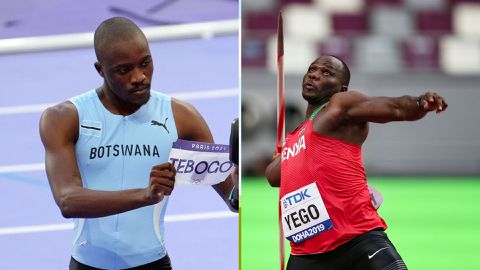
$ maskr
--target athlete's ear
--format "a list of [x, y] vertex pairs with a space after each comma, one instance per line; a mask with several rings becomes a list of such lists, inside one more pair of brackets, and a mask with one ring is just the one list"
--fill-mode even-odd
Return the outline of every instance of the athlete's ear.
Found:
[[348, 90], [348, 86], [346, 85], [342, 85], [342, 91], [347, 91]]
[[103, 69], [100, 63], [98, 61], [94, 63], [94, 66], [98, 73], [103, 79], [104, 75]]

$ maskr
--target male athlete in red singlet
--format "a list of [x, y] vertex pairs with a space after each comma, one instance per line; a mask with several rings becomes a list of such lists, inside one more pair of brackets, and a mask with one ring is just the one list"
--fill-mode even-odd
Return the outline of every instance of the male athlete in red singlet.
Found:
[[304, 76], [302, 86], [302, 96], [308, 103], [305, 122], [287, 136], [280, 155], [276, 156], [267, 168], [266, 176], [272, 186], [280, 186], [280, 204], [282, 212], [282, 223], [285, 236], [291, 243], [291, 255], [287, 266], [287, 270], [332, 269], [384, 270], [407, 269], [402, 259], [384, 232], [387, 226], [372, 204], [367, 185], [365, 172], [362, 162], [361, 147], [368, 134], [368, 122], [383, 123], [394, 121], [412, 121], [420, 119], [430, 111], [443, 112], [447, 107], [445, 100], [436, 93], [428, 92], [418, 97], [406, 96], [393, 98], [387, 97], [371, 97], [355, 91], [347, 91], [350, 78], [349, 69], [343, 61], [333, 56], [322, 56], [313, 62]]

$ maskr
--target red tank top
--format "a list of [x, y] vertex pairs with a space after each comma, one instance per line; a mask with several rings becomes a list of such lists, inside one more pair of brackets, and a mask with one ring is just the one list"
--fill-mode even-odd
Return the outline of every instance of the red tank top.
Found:
[[[315, 223], [305, 224], [303, 232], [296, 236], [296, 241], [291, 240], [291, 254], [312, 254], [330, 251], [359, 235], [378, 227], [387, 228], [386, 222], [378, 215], [371, 201], [361, 156], [361, 147], [356, 145], [318, 134], [313, 130], [312, 121], [308, 120], [292, 133], [288, 133], [282, 149], [281, 180], [280, 195], [281, 199], [281, 207], [291, 204], [298, 203], [293, 208], [289, 209], [288, 216], [282, 216], [283, 228], [293, 229], [297, 226], [302, 230], [303, 222], [312, 221], [319, 216], [325, 219], [323, 211], [316, 211], [323, 205], [330, 218], [321, 225], [307, 227]], [[314, 206], [306, 204], [302, 204], [301, 200], [315, 198], [316, 194], [320, 194], [322, 202]]]

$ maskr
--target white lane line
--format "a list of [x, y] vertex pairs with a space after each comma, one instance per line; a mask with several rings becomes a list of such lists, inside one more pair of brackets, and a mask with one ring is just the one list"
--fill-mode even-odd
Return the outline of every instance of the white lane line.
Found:
[[[24, 234], [29, 233], [33, 233], [55, 231], [72, 230], [74, 225], [71, 223], [62, 223], [58, 224], [54, 224], [36, 225], [30, 226], [8, 227], [0, 228], [0, 235]], [[169, 215], [165, 216], [165, 222], [178, 222], [200, 220], [214, 219], [229, 218], [238, 217], [238, 214], [227, 211], [218, 211], [214, 212], [210, 212], [198, 213], [187, 214]]]
[[14, 106], [4, 107], [0, 107], [0, 115], [9, 115], [13, 114], [30, 113], [42, 112], [44, 110], [48, 107], [55, 105], [55, 103], [46, 103], [44, 104], [40, 104], [24, 105]]
[[6, 173], [25, 172], [38, 171], [42, 171], [46, 168], [45, 167], [44, 163], [33, 163], [29, 164], [8, 165], [0, 166], [0, 173]]
[[[191, 23], [172, 25], [166, 25], [141, 28], [145, 35], [149, 41], [174, 40], [196, 38], [210, 38], [215, 36], [228, 35], [236, 35], [239, 31], [239, 25], [240, 23], [238, 19], [232, 19], [230, 20], [209, 21], [203, 22]], [[29, 37], [9, 38], [0, 40], [0, 55], [6, 54], [45, 51], [81, 48], [93, 46], [93, 32], [84, 32], [82, 33], [65, 34]]]
[[[196, 100], [213, 98], [217, 98], [232, 97], [239, 96], [239, 91], [236, 87], [232, 89], [222, 89], [202, 91], [186, 92], [170, 93], [166, 93], [176, 98], [184, 100]], [[55, 103], [46, 103], [42, 104], [38, 104], [24, 105], [12, 106], [0, 107], [0, 116], [5, 115], [19, 114], [28, 113], [36, 113], [44, 111], [48, 107], [55, 105]]]
[[0, 228], [0, 235], [4, 235], [21, 234], [30, 233], [43, 232], [54, 231], [69, 230], [73, 229], [73, 223], [63, 223], [59, 224], [50, 224], [42, 225], [26, 226], [12, 227], [8, 227]]
[[237, 96], [238, 97], [240, 92], [239, 92], [238, 88], [234, 88], [230, 89], [221, 89], [205, 91], [186, 92], [172, 93], [166, 93], [176, 98], [184, 100], [196, 100], [203, 99], [216, 98], [233, 97]]
[[215, 212], [209, 212], [197, 213], [185, 214], [171, 215], [167, 215], [165, 218], [165, 222], [177, 222], [188, 221], [197, 220], [214, 219], [227, 218], [236, 217], [239, 215], [238, 214], [228, 211], [217, 211]]

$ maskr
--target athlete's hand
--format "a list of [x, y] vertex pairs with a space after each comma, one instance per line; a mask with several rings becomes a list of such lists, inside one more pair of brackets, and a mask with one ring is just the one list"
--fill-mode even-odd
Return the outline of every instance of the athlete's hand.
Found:
[[233, 183], [237, 188], [238, 190], [239, 184], [239, 167], [238, 165], [234, 165], [235, 167], [234, 171], [231, 174], [232, 181]]
[[436, 113], [439, 113], [445, 110], [448, 106], [448, 105], [445, 101], [445, 99], [436, 93], [434, 92], [426, 92], [426, 93], [419, 97], [418, 104], [421, 110], [427, 112], [432, 111], [436, 111]]
[[171, 163], [167, 162], [152, 167], [150, 174], [149, 185], [147, 188], [147, 200], [152, 204], [162, 201], [165, 195], [170, 195], [172, 192], [174, 187], [176, 171], [174, 166]]

